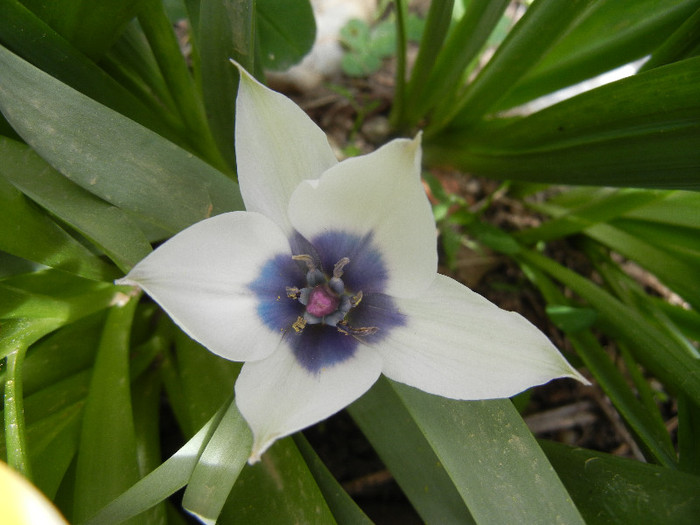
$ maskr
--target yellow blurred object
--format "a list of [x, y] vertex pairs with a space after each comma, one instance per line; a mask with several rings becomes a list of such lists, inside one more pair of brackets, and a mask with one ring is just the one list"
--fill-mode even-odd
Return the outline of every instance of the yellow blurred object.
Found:
[[67, 521], [63, 518], [59, 512], [41, 492], [23, 477], [8, 466], [4, 462], [0, 462], [0, 522], [4, 525], [67, 525]]

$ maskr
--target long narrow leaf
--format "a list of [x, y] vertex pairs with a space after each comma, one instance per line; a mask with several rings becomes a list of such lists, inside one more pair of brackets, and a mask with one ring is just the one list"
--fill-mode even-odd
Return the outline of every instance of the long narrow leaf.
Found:
[[129, 342], [131, 322], [138, 301], [133, 299], [122, 306], [113, 307], [108, 315], [97, 356], [83, 417], [75, 484], [73, 519], [78, 522], [83, 521], [125, 490], [139, 479], [129, 377]]
[[5, 73], [0, 79], [0, 108], [27, 142], [55, 168], [86, 189], [107, 201], [173, 233], [207, 217], [226, 211], [242, 208], [240, 194], [236, 185], [222, 174], [197, 158], [152, 132], [79, 93], [0, 47], [0, 65]]

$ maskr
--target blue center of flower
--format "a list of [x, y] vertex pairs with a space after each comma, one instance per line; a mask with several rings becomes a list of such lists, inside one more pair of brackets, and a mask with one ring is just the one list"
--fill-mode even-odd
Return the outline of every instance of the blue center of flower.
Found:
[[291, 240], [296, 253], [301, 255], [277, 255], [266, 261], [258, 277], [248, 286], [258, 301], [257, 311], [261, 321], [270, 329], [281, 334], [292, 350], [299, 363], [311, 373], [319, 373], [326, 367], [332, 366], [351, 358], [361, 344], [373, 345], [388, 335], [393, 328], [405, 324], [405, 317], [397, 309], [391, 297], [383, 293], [388, 277], [387, 270], [380, 252], [372, 241], [372, 235], [359, 236], [337, 231], [329, 231], [309, 241], [299, 235]]
[[303, 315], [298, 317], [296, 321], [292, 326], [297, 333], [301, 333], [308, 324], [312, 325], [319, 324], [334, 326], [343, 334], [368, 335], [377, 331], [378, 327], [354, 327], [349, 324], [346, 318], [349, 312], [359, 304], [362, 299], [363, 294], [361, 290], [354, 294], [346, 290], [346, 286], [342, 279], [344, 269], [350, 262], [349, 257], [343, 257], [335, 263], [332, 274], [330, 278], [317, 268], [313, 257], [307, 254], [291, 256], [293, 260], [302, 261], [307, 265], [306, 281], [308, 286], [301, 288], [286, 286], [286, 292], [288, 297], [299, 301], [305, 308]]

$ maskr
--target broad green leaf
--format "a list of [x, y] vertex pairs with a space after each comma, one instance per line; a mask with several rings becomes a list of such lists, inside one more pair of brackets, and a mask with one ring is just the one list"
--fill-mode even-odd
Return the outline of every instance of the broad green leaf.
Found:
[[463, 135], [456, 131], [429, 138], [424, 145], [427, 163], [452, 163], [466, 171], [482, 175], [548, 183], [693, 189], [700, 187], [700, 150], [697, 146], [700, 136], [700, 105], [697, 87], [700, 83], [700, 56], [655, 69], [587, 92], [521, 119], [502, 119], [481, 127], [478, 134]]
[[501, 524], [505, 522], [534, 523], [584, 523], [575, 506], [527, 427], [509, 400], [499, 400], [464, 402], [432, 396], [398, 383], [391, 384], [423, 433], [455, 485], [477, 523]]
[[186, 485], [201, 455], [229, 405], [224, 405], [191, 439], [174, 454], [148, 475], [129, 488], [87, 520], [84, 525], [105, 525], [122, 523], [126, 520], [138, 515], [161, 502]]
[[473, 523], [474, 521], [450, 476], [416, 423], [388, 381], [381, 377], [378, 382], [364, 395], [348, 407], [348, 411], [378, 454], [425, 523]]
[[302, 456], [320, 489], [336, 521], [341, 524], [370, 525], [373, 523], [363, 512], [332, 475], [301, 433], [294, 434], [294, 440]]
[[256, 27], [263, 65], [267, 69], [279, 71], [284, 70], [300, 61], [311, 48], [314, 42], [316, 30], [315, 21], [309, 0], [257, 0], [255, 3]]
[[98, 3], [87, 0], [64, 0], [60, 2], [47, 2], [39, 0], [22, 0], [23, 4], [31, 10], [84, 53], [94, 59], [99, 59], [116, 39], [128, 21], [135, 16], [140, 4], [139, 0], [102, 0]]
[[[21, 57], [66, 84], [122, 114], [163, 135], [172, 140], [183, 140], [163, 120], [159, 119], [152, 108], [158, 106], [145, 104], [121, 85], [108, 76], [103, 70], [24, 6], [18, 0], [3, 0], [0, 4], [0, 42]], [[63, 3], [50, 2], [50, 4], [59, 6]]]
[[632, 1], [604, 0], [593, 3], [574, 23], [571, 28], [529, 73], [518, 84], [501, 104], [501, 108], [512, 107], [603, 73], [648, 55], [659, 45], [698, 8], [698, 2], [694, 0], [636, 0]]
[[222, 512], [221, 523], [228, 523], [239, 521], [243, 523], [272, 523], [282, 525], [291, 525], [299, 523], [315, 523], [333, 525], [335, 521], [329, 508], [305, 461], [294, 444], [292, 438], [286, 438], [276, 442], [262, 457], [260, 462], [252, 466], [247, 466], [241, 473]]
[[6, 138], [0, 137], [0, 155], [4, 159], [0, 171], [15, 187], [75, 229], [102, 249], [123, 271], [127, 271], [151, 251], [151, 247], [144, 235], [132, 221], [119, 209], [105, 202], [66, 178], [50, 166], [29, 147]]
[[560, 444], [542, 441], [541, 445], [588, 523], [610, 524], [625, 523], [652, 523], [695, 524], [700, 513], [700, 478], [689, 474], [581, 448], [573, 448]]
[[252, 444], [252, 434], [247, 424], [238, 410], [235, 403], [231, 403], [202, 453], [193, 471], [184, 494], [182, 504], [185, 509], [204, 523], [214, 525], [217, 520], [233, 486], [250, 455]]
[[[107, 280], [117, 277], [116, 272], [92, 253], [36, 207], [5, 178], [5, 172], [11, 170], [11, 159], [5, 159], [3, 154], [3, 162], [0, 168], [0, 220], [4, 226], [0, 230], [0, 249], [11, 254], [51, 267], [77, 274], [90, 279]], [[0, 142], [0, 154], [2, 154], [2, 142]]]
[[159, 136], [76, 91], [46, 74], [4, 49], [0, 47], [0, 65], [6, 73], [0, 79], [0, 108], [27, 142], [55, 168], [90, 192], [146, 221], [173, 233], [207, 217], [242, 207], [239, 190], [233, 182], [207, 164]]
[[131, 323], [138, 301], [133, 299], [122, 306], [114, 306], [108, 314], [97, 355], [83, 416], [75, 482], [73, 521], [82, 522], [139, 480], [129, 375], [129, 344]]

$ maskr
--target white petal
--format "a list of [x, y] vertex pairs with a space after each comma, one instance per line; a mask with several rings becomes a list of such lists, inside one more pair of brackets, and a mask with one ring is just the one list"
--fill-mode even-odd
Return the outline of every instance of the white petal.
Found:
[[583, 377], [569, 365], [544, 334], [519, 314], [502, 310], [479, 295], [448, 277], [438, 275], [434, 283], [419, 299], [396, 299], [398, 307], [408, 318], [406, 326], [393, 329], [376, 349], [384, 359], [383, 374], [392, 379], [444, 397], [469, 400], [509, 397], [528, 388], [561, 377], [569, 377], [587, 383]]
[[332, 415], [357, 399], [375, 383], [381, 372], [381, 360], [371, 348], [359, 345], [352, 357], [342, 362], [314, 373], [301, 366], [289, 348], [283, 344], [273, 355], [261, 361], [249, 362], [244, 365], [235, 385], [236, 404], [252, 430], [254, 438], [253, 450], [249, 462], [253, 463], [259, 460], [261, 454], [275, 441], [322, 420]]
[[437, 256], [435, 222], [420, 177], [421, 152], [419, 135], [413, 140], [397, 139], [370, 154], [345, 160], [327, 171], [318, 181], [307, 181], [301, 184], [293, 194], [290, 203], [289, 216], [293, 226], [308, 239], [330, 230], [337, 230], [361, 236], [371, 233], [387, 267], [389, 279], [385, 293], [399, 297], [410, 297], [427, 288], [435, 277], [437, 266]]
[[245, 212], [231, 212], [202, 221], [184, 230], [162, 245], [135, 266], [118, 284], [135, 284], [146, 291], [186, 333], [213, 352], [227, 359], [238, 361], [264, 358], [274, 351], [282, 336], [264, 325], [257, 312], [258, 302], [248, 285], [258, 277], [265, 262], [279, 254], [292, 254], [287, 238], [273, 222], [260, 214]]
[[288, 201], [293, 191], [302, 180], [317, 178], [327, 169], [338, 162], [322, 130], [295, 104], [288, 98], [265, 87], [252, 77], [242, 68], [236, 64], [241, 74], [236, 104], [235, 145], [240, 188], [247, 210], [262, 213], [274, 221], [286, 232], [291, 232], [287, 216]]

